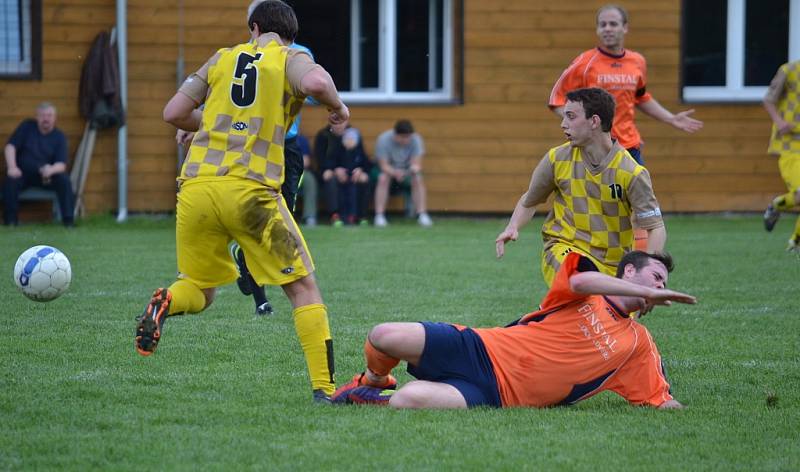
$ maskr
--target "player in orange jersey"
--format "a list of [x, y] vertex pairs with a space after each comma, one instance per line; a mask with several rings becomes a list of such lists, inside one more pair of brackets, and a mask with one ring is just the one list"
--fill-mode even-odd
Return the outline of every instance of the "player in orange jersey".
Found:
[[[696, 300], [693, 296], [665, 289], [673, 265], [670, 255], [632, 251], [620, 263], [616, 278], [600, 273], [589, 259], [575, 252], [567, 256], [550, 291], [546, 295], [539, 310], [524, 316], [505, 327], [475, 329], [448, 323], [384, 323], [370, 330], [365, 347], [367, 369], [333, 394], [334, 403], [363, 403], [386, 404], [399, 408], [463, 408], [479, 406], [510, 407], [543, 407], [573, 404], [606, 390], [615, 392], [634, 405], [645, 405], [663, 409], [683, 407], [672, 396], [655, 343], [647, 329], [629, 316], [632, 312], [675, 302], [694, 304]], [[396, 383], [390, 372], [402, 360], [407, 361], [409, 373], [418, 379], [395, 391]]]
[[647, 90], [646, 61], [641, 54], [624, 48], [624, 37], [628, 30], [628, 15], [625, 9], [617, 5], [606, 5], [599, 9], [596, 16], [596, 32], [600, 42], [598, 47], [585, 51], [572, 61], [571, 65], [562, 73], [552, 90], [549, 101], [549, 107], [562, 118], [567, 92], [574, 89], [586, 87], [597, 87], [605, 89], [615, 98], [616, 106], [612, 136], [643, 166], [644, 162], [641, 153], [641, 137], [634, 123], [635, 108], [656, 119], [688, 133], [692, 133], [702, 128], [703, 123], [691, 117], [694, 109], [673, 114], [657, 102]]
[[[626, 10], [618, 5], [609, 4], [599, 8], [596, 17], [596, 32], [600, 43], [597, 47], [581, 53], [561, 75], [551, 91], [549, 106], [558, 115], [562, 117], [568, 91], [583, 87], [600, 87], [611, 93], [615, 99], [616, 105], [612, 135], [631, 155], [641, 165], [645, 165], [641, 150], [642, 139], [634, 123], [635, 108], [656, 119], [688, 133], [692, 133], [702, 128], [703, 122], [691, 117], [693, 109], [674, 114], [658, 103], [647, 90], [646, 60], [641, 54], [624, 48], [624, 38], [628, 31], [628, 15]], [[641, 229], [635, 232], [636, 248], [642, 250], [648, 247], [647, 236]]]

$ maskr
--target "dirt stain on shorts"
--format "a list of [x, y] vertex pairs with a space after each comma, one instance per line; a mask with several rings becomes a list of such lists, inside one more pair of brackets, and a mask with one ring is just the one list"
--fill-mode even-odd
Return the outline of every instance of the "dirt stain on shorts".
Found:
[[290, 265], [297, 257], [298, 253], [296, 239], [282, 220], [278, 218], [278, 210], [274, 208], [267, 208], [268, 198], [253, 197], [246, 201], [243, 207], [243, 222], [248, 234], [261, 244], [266, 231], [270, 240], [272, 253], [286, 265]]

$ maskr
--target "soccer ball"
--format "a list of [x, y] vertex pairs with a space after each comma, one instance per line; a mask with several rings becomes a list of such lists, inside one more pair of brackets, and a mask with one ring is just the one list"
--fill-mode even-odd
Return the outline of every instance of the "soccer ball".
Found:
[[15, 265], [14, 274], [14, 280], [19, 290], [29, 299], [42, 302], [50, 301], [60, 296], [69, 288], [71, 280], [71, 265], [66, 256], [59, 250], [50, 246], [38, 245], [25, 250], [19, 257]]

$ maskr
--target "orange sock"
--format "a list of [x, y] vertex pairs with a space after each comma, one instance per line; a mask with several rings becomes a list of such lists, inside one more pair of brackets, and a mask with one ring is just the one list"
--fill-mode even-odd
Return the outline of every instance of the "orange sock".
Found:
[[399, 364], [400, 360], [387, 355], [375, 348], [367, 338], [364, 348], [364, 352], [367, 364], [367, 368], [374, 374], [381, 377], [389, 375], [392, 369]]

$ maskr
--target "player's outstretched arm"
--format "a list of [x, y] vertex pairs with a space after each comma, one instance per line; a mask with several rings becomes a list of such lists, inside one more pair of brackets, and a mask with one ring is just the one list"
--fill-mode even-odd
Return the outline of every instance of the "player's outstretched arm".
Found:
[[531, 220], [535, 213], [535, 205], [539, 204], [545, 201], [555, 188], [552, 166], [550, 164], [548, 155], [545, 155], [540, 161], [532, 173], [531, 179], [527, 193], [523, 194], [517, 203], [508, 224], [504, 231], [499, 234], [496, 239], [496, 253], [498, 258], [501, 258], [504, 254], [505, 243], [509, 241], [516, 241], [518, 237], [518, 231]]
[[581, 272], [570, 277], [570, 289], [577, 294], [596, 295], [627, 296], [644, 298], [648, 305], [662, 305], [669, 306], [673, 302], [692, 304], [696, 304], [696, 297], [687, 294], [666, 289], [659, 289], [637, 284], [598, 272]]
[[519, 236], [519, 229], [525, 225], [529, 221], [530, 221], [535, 213], [535, 207], [528, 208], [523, 205], [527, 194], [521, 197], [516, 206], [509, 222], [506, 227], [496, 238], [496, 252], [497, 258], [501, 258], [504, 254], [505, 244], [510, 241], [516, 241]]
[[703, 128], [703, 122], [689, 116], [694, 113], [694, 109], [687, 110], [676, 114], [670, 112], [654, 99], [649, 100], [649, 101], [639, 104], [638, 108], [648, 115], [658, 120], [671, 125], [678, 129], [689, 133], [693, 133]]

